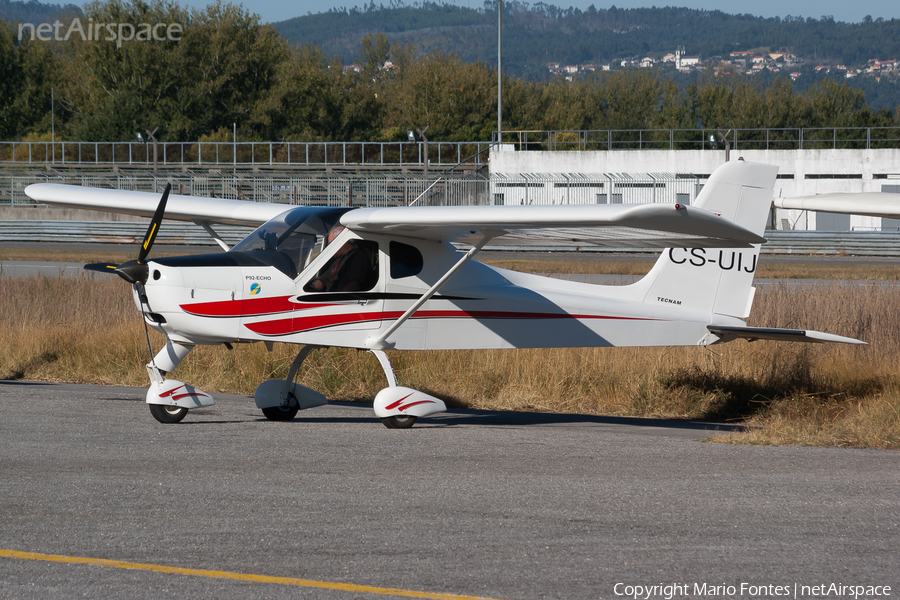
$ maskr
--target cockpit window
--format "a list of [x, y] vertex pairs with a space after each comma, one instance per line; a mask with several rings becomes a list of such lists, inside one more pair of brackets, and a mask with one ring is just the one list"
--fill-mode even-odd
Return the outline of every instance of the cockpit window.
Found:
[[339, 220], [341, 215], [351, 209], [338, 208], [299, 207], [281, 214], [257, 229], [229, 251], [247, 253], [257, 260], [274, 267], [294, 279], [312, 260], [322, 250], [325, 235]]

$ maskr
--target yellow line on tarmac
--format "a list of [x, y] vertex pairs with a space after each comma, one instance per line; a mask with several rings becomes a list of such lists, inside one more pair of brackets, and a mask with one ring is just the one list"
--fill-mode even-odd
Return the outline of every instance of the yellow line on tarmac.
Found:
[[481, 597], [377, 587], [343, 583], [239, 573], [235, 572], [191, 569], [161, 565], [129, 562], [96, 558], [55, 555], [0, 549], [0, 558], [8, 558], [96, 566], [221, 579], [324, 589], [340, 591], [366, 593], [378, 595], [435, 600], [490, 600]]

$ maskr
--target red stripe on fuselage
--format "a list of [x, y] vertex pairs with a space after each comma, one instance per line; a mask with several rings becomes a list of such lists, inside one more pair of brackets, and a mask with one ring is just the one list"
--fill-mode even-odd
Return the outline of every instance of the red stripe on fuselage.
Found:
[[180, 305], [181, 309], [190, 314], [206, 317], [226, 317], [257, 316], [331, 306], [331, 304], [310, 304], [300, 305], [289, 300], [295, 296], [284, 296], [282, 297], [256, 298], [186, 304]]
[[[335, 326], [358, 323], [397, 319], [403, 314], [400, 310], [381, 313], [376, 312], [366, 313], [353, 313], [291, 318], [245, 324], [245, 327], [258, 334], [273, 336], [286, 335]], [[431, 310], [417, 311], [411, 318], [416, 319], [458, 318], [491, 319], [587, 319], [655, 321], [660, 319], [596, 315], [576, 315], [564, 313], [543, 313], [500, 311]]]

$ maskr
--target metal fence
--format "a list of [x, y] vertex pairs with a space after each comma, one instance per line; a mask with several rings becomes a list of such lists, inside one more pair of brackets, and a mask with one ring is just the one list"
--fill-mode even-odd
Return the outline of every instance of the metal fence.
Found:
[[720, 129], [671, 129], [617, 130], [503, 131], [501, 139], [495, 131], [491, 141], [512, 145], [518, 150], [575, 151], [651, 150], [694, 150], [711, 149], [723, 146], [719, 133], [725, 136], [733, 150], [869, 149], [900, 148], [900, 127], [886, 128], [815, 128], [737, 129], [728, 130]]
[[0, 172], [0, 205], [29, 206], [35, 204], [23, 191], [28, 185], [43, 182], [160, 193], [167, 183], [172, 183], [175, 194], [316, 206], [363, 206], [372, 207], [418, 205], [561, 204], [659, 202], [691, 204], [700, 188], [696, 176], [665, 173], [627, 174], [494, 174], [488, 177], [475, 173], [457, 173], [453, 171], [433, 175], [428, 179], [383, 172], [363, 172], [351, 174], [332, 174], [321, 172], [282, 172], [278, 173], [241, 171], [215, 175], [207, 172], [176, 172], [159, 177], [147, 172], [137, 173], [123, 171], [118, 173], [58, 172], [17, 170]]
[[[161, 142], [156, 145], [155, 163], [164, 167], [326, 167], [375, 168], [424, 167], [426, 145], [420, 142]], [[726, 131], [715, 129], [641, 129], [637, 130], [520, 130], [493, 132], [491, 141], [453, 142], [430, 141], [426, 146], [430, 166], [437, 168], [447, 168], [466, 162], [477, 167], [487, 165], [489, 149], [498, 143], [511, 144], [518, 150], [586, 151], [604, 151], [640, 149], [696, 150], [716, 147], [719, 134]], [[150, 143], [128, 142], [28, 142], [0, 141], [0, 165], [119, 166], [154, 166], [154, 145]], [[728, 130], [726, 137], [732, 149], [867, 149], [900, 148], [900, 127], [886, 128], [777, 128]]]
[[314, 206], [406, 206], [418, 198], [417, 205], [475, 205], [489, 203], [489, 179], [476, 173], [456, 173], [434, 174], [427, 182], [421, 177], [405, 176], [399, 173], [365, 172], [350, 174], [331, 174], [323, 172], [286, 172], [274, 173], [239, 171], [217, 174], [205, 172], [168, 172], [165, 177], [154, 176], [152, 172], [133, 173], [125, 172], [100, 174], [80, 172], [51, 172], [17, 170], [0, 172], [0, 205], [25, 206], [35, 204], [23, 191], [32, 183], [59, 183], [91, 187], [160, 193], [167, 183], [171, 183], [176, 194]]
[[[25, 142], [0, 141], [0, 164], [77, 166], [100, 165], [134, 166], [223, 167], [270, 166], [345, 167], [424, 167], [425, 145], [420, 142], [246, 142], [235, 143], [215, 142], [160, 142], [155, 146], [151, 143], [124, 142]], [[467, 160], [477, 166], [487, 164], [490, 142], [430, 142], [427, 147], [429, 165], [438, 168], [451, 167]]]
[[692, 174], [656, 173], [573, 173], [523, 174], [512, 175], [499, 173], [490, 177], [492, 203], [496, 205], [589, 204], [671, 203], [692, 204], [700, 188], [698, 177]]

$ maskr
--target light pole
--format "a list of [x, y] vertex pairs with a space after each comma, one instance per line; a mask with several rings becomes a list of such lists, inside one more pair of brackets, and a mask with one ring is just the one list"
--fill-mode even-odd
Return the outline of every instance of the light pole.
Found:
[[717, 149], [720, 142], [724, 145], [725, 151], [725, 161], [729, 163], [730, 157], [730, 142], [727, 137], [731, 132], [733, 130], [729, 130], [723, 134], [721, 131], [717, 131], [716, 134], [710, 134], [709, 141], [712, 148]]
[[[428, 140], [425, 133], [430, 126], [426, 126], [424, 130], [416, 128], [415, 130], [423, 141], [424, 161], [423, 159], [424, 167], [424, 178], [427, 186], [428, 176], [428, 167], [429, 163], [428, 152]], [[415, 135], [413, 130], [408, 130], [407, 134], [410, 142], [415, 142]]]
[[498, 0], [498, 57], [497, 61], [498, 69], [498, 90], [497, 107], [498, 129], [498, 144], [502, 144], [502, 87], [501, 64], [501, 52], [502, 30], [501, 24], [502, 22], [502, 0]]
[[[154, 176], [157, 172], [157, 140], [154, 135], [157, 132], [158, 128], [157, 126], [153, 131], [145, 130], [148, 137], [152, 140], [153, 144], [153, 165]], [[136, 136], [138, 141], [145, 144], [147, 140], [145, 140], [140, 132], [136, 132]]]
[[55, 92], [53, 87], [51, 87], [51, 142], [52, 162], [55, 163]]

